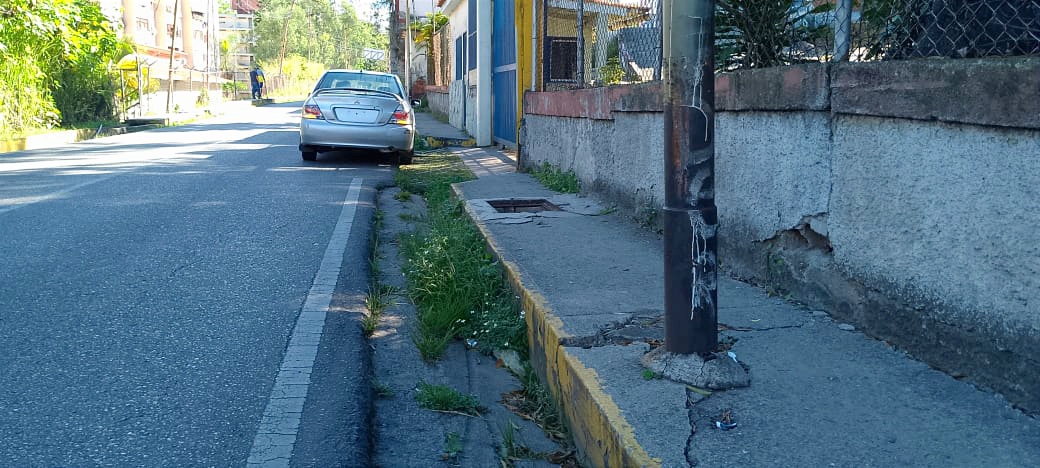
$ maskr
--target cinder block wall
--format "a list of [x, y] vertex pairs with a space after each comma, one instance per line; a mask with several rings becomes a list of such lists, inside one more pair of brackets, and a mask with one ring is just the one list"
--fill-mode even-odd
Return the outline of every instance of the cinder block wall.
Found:
[[[1029, 413], [1040, 413], [1040, 222], [1040, 58], [987, 60], [955, 60], [803, 65], [722, 75], [716, 79], [716, 162], [721, 258], [724, 272], [764, 285], [812, 307], [822, 308], [956, 376], [965, 376], [1002, 394]], [[521, 164], [526, 167], [547, 163], [575, 171], [587, 193], [615, 204], [641, 222], [656, 227], [663, 197], [663, 120], [657, 83], [552, 93], [527, 93], [521, 140]]]

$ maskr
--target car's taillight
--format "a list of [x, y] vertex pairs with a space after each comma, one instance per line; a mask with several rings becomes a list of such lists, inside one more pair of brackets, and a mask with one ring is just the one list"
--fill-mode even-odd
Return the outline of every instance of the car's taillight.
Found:
[[304, 105], [302, 113], [302, 118], [307, 119], [324, 119], [320, 109], [317, 105], [312, 103], [309, 103]]
[[395, 123], [401, 125], [409, 125], [409, 113], [403, 110], [398, 110], [393, 113], [389, 123]]

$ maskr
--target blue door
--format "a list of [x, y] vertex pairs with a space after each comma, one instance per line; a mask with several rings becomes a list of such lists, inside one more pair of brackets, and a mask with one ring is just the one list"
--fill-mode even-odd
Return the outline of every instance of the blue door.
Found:
[[517, 86], [517, 73], [515, 35], [515, 17], [514, 0], [494, 0], [493, 5], [493, 28], [492, 33], [493, 53], [493, 74], [492, 87], [493, 93], [492, 116], [493, 134], [496, 140], [512, 144], [516, 144]]

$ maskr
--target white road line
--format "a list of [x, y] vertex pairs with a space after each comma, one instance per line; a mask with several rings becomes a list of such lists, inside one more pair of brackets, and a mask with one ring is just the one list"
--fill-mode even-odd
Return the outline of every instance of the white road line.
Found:
[[249, 467], [289, 467], [307, 394], [314, 362], [322, 334], [326, 316], [339, 275], [347, 243], [356, 213], [363, 179], [354, 177], [351, 183], [341, 213], [318, 270], [292, 333], [285, 355], [255, 437], [247, 462]]

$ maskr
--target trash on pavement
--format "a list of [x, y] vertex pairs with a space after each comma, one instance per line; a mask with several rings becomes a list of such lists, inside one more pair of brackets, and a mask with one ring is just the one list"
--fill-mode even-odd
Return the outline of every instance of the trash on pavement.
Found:
[[716, 421], [715, 423], [717, 428], [721, 429], [722, 430], [729, 430], [733, 429], [737, 427], [737, 424], [733, 422], [727, 423], [725, 423], [721, 421]]

